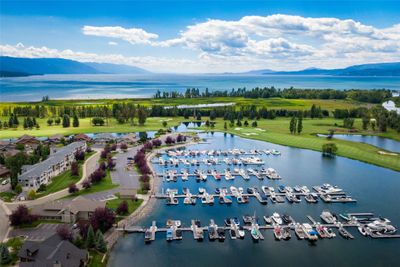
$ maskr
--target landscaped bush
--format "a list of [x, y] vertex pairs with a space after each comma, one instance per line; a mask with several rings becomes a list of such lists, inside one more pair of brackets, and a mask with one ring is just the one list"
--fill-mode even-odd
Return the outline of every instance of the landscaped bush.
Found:
[[121, 143], [120, 145], [120, 149], [123, 150], [127, 150], [128, 147], [126, 143]]
[[57, 227], [56, 231], [58, 235], [59, 235], [62, 240], [67, 240], [72, 241], [73, 239], [73, 234], [69, 227], [65, 225], [61, 225]]
[[92, 226], [94, 230], [99, 230], [103, 232], [103, 233], [112, 227], [112, 226], [115, 222], [115, 215], [113, 211], [107, 208], [97, 208], [94, 212], [90, 219], [90, 223]]
[[77, 151], [75, 154], [75, 160], [79, 161], [83, 161], [85, 158], [85, 152], [81, 151]]
[[156, 139], [152, 140], [152, 143], [154, 147], [158, 147], [162, 145], [162, 141], [159, 139]]
[[116, 213], [120, 215], [124, 215], [128, 213], [128, 205], [127, 201], [123, 200], [125, 201], [122, 201], [119, 205], [116, 210]]
[[79, 190], [77, 186], [75, 186], [77, 185], [73, 183], [71, 184], [70, 184], [68, 188], [68, 192], [71, 194], [77, 193]]
[[75, 161], [71, 163], [71, 175], [74, 176], [78, 176], [79, 174], [79, 166], [77, 162]]
[[25, 224], [30, 224], [38, 219], [38, 216], [36, 215], [31, 214], [28, 208], [24, 205], [19, 205], [16, 210], [15, 209], [9, 217], [10, 223], [13, 226], [19, 226]]

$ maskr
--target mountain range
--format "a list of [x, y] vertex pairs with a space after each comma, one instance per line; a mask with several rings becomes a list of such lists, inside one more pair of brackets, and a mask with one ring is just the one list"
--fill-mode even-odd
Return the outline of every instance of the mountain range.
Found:
[[243, 74], [266, 75], [319, 75], [342, 76], [400, 76], [400, 62], [396, 62], [392, 63], [379, 63], [356, 65], [345, 68], [337, 69], [326, 69], [312, 68], [296, 71], [275, 71], [268, 69], [261, 70], [257, 70], [246, 72]]
[[[59, 58], [20, 58], [4, 56], [0, 56], [0, 77], [12, 77], [49, 74], [148, 74], [152, 72], [138, 67], [119, 64], [84, 62], [80, 62], [72, 60]], [[339, 69], [328, 69], [312, 68], [296, 71], [276, 71], [268, 69], [257, 70], [240, 73], [224, 73], [228, 75], [236, 74], [251, 75], [318, 75], [341, 76], [400, 76], [400, 61], [393, 63], [380, 63], [357, 65]]]
[[148, 71], [137, 67], [125, 65], [105, 63], [80, 62], [72, 60], [59, 58], [19, 58], [3, 56], [0, 56], [0, 77], [11, 77], [48, 74], [144, 74], [149, 73]]

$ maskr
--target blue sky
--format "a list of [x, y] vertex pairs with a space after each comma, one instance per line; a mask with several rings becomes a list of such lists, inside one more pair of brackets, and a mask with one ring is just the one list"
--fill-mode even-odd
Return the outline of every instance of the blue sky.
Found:
[[312, 67], [334, 68], [355, 64], [374, 62], [400, 61], [400, 1], [302, 1], [288, 0], [272, 1], [240, 0], [200, 1], [73, 1], [20, 1], [16, 0], [8, 1], [0, 0], [0, 51], [2, 55], [33, 57], [62, 57], [84, 61], [110, 62], [134, 65], [158, 72], [214, 72], [241, 71], [264, 68], [282, 70]]

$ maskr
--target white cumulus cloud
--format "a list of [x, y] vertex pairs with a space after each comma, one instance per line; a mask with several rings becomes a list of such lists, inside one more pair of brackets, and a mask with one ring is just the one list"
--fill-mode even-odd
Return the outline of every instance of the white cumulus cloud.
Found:
[[115, 38], [124, 40], [132, 44], [150, 44], [152, 39], [157, 39], [158, 35], [153, 33], [149, 33], [142, 29], [138, 28], [131, 28], [127, 29], [119, 26], [107, 26], [103, 27], [89, 26], [84, 26], [82, 29], [83, 34], [88, 35], [104, 37]]

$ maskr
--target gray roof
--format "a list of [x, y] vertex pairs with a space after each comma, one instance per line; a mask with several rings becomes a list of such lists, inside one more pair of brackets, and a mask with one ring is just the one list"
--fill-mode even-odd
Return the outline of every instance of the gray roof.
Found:
[[32, 208], [32, 213], [41, 216], [48, 214], [54, 215], [54, 213], [58, 213], [66, 209], [70, 210], [71, 212], [75, 214], [79, 212], [94, 212], [98, 208], [104, 208], [106, 204], [105, 202], [96, 201], [82, 197], [83, 196], [79, 196], [73, 199], [57, 200], [45, 203], [41, 205], [36, 206]]
[[115, 136], [110, 133], [99, 133], [95, 135], [94, 138], [96, 140], [102, 139], [105, 140], [115, 140], [116, 138]]
[[45, 160], [32, 166], [27, 168], [26, 172], [22, 173], [19, 177], [19, 179], [24, 179], [32, 177], [37, 177], [41, 175], [46, 171], [47, 171], [53, 166], [64, 161], [65, 156], [69, 154], [74, 152], [76, 149], [85, 144], [85, 142], [75, 142], [61, 148], [56, 152], [52, 154]]
[[43, 267], [53, 267], [56, 262], [60, 263], [64, 267], [79, 267], [82, 261], [86, 262], [87, 258], [87, 250], [80, 249], [67, 240], [62, 240], [58, 234], [54, 234], [54, 235], [45, 240], [40, 242], [36, 241], [25, 241], [22, 247], [18, 253], [18, 257], [31, 260], [31, 262], [21, 262], [19, 266], [28, 267], [34, 267], [38, 266]]

